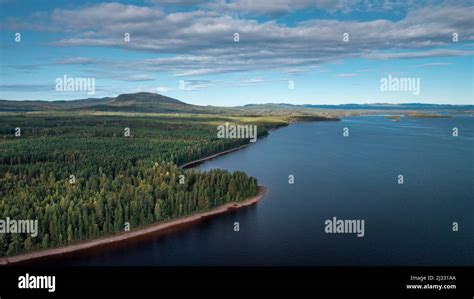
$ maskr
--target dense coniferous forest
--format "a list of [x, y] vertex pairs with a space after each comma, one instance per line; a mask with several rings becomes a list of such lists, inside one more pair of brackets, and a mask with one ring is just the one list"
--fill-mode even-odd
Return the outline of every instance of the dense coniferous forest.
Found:
[[257, 180], [241, 172], [230, 173], [222, 170], [204, 172], [180, 169], [179, 165], [248, 143], [247, 139], [217, 139], [215, 128], [225, 122], [257, 124], [259, 137], [266, 135], [268, 129], [286, 125], [286, 119], [279, 117], [238, 116], [81, 112], [32, 112], [28, 113], [2, 113], [0, 120], [0, 219], [38, 219], [38, 236], [34, 237], [27, 234], [0, 234], [0, 256], [9, 256], [30, 251], [69, 244], [121, 232], [129, 225], [132, 230], [139, 227], [210, 209], [228, 202], [242, 200], [258, 193]]

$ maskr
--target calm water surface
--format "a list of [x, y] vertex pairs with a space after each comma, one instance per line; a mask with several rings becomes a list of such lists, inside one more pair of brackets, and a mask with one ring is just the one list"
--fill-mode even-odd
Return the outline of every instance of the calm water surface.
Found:
[[[147, 265], [151, 266], [176, 265], [442, 265], [474, 265], [474, 118], [465, 116], [439, 119], [403, 119], [399, 122], [389, 121], [382, 116], [347, 117], [340, 122], [322, 122], [300, 123], [273, 131], [269, 136], [246, 148], [201, 164], [200, 169], [224, 168], [231, 171], [242, 170], [258, 178], [259, 183], [269, 187], [266, 197], [255, 206], [212, 218], [169, 235], [116, 248], [58, 260], [52, 264], [81, 265]], [[365, 220], [365, 235], [362, 239], [350, 234], [325, 234], [324, 221], [332, 218]], [[350, 137], [342, 137], [343, 127], [349, 128]], [[459, 137], [452, 137], [452, 127], [458, 127]], [[234, 222], [240, 222], [240, 232], [233, 232]], [[295, 184], [288, 184], [289, 174], [295, 175]], [[399, 174], [404, 175], [404, 185], [397, 184]], [[453, 232], [452, 224], [456, 221], [459, 225], [459, 232]]]

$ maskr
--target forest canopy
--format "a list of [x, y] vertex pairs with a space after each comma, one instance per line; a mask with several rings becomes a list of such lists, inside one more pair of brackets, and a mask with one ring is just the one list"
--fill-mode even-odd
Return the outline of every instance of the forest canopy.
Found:
[[242, 200], [258, 193], [257, 179], [238, 171], [232, 173], [222, 170], [201, 171], [181, 169], [179, 165], [248, 143], [249, 139], [216, 139], [216, 127], [226, 122], [257, 125], [259, 136], [267, 135], [268, 129], [287, 125], [287, 121], [280, 117], [166, 114], [110, 113], [96, 113], [35, 112], [31, 113], [4, 113], [0, 119], [0, 219], [37, 219], [39, 228], [37, 238], [27, 234], [0, 234], [0, 256], [9, 256], [40, 249], [59, 246], [121, 232], [128, 226], [132, 229], [211, 209], [229, 202]]

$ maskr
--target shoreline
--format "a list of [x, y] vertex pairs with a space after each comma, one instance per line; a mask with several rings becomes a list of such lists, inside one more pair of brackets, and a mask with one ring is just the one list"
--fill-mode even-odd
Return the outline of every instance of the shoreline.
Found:
[[215, 154], [199, 159], [195, 160], [185, 163], [180, 166], [179, 167], [183, 169], [192, 168], [192, 167], [202, 163], [203, 162], [207, 161], [226, 154], [245, 148], [248, 146], [249, 146], [249, 144], [245, 144], [234, 148], [232, 148]]
[[56, 248], [41, 250], [9, 257], [4, 257], [0, 258], [0, 266], [29, 262], [46, 258], [49, 258], [81, 252], [99, 248], [128, 241], [142, 237], [158, 233], [166, 233], [173, 229], [189, 224], [198, 222], [205, 219], [219, 214], [223, 214], [237, 209], [255, 204], [265, 196], [267, 189], [265, 186], [260, 186], [259, 191], [257, 195], [237, 202], [231, 202], [217, 207], [211, 210], [182, 217], [162, 223], [154, 224], [133, 231], [121, 233], [116, 235], [103, 237], [70, 245], [63, 246]]
[[[219, 214], [223, 214], [237, 209], [255, 204], [265, 196], [267, 189], [265, 186], [259, 186], [259, 191], [256, 196], [236, 202], [231, 202], [220, 206], [208, 211], [181, 217], [173, 220], [162, 223], [152, 224], [138, 229], [134, 231], [124, 232], [114, 235], [105, 236], [90, 240], [68, 245], [26, 253], [9, 257], [0, 257], [0, 266], [28, 263], [37, 260], [52, 258], [64, 255], [72, 255], [80, 252], [92, 250], [127, 242], [149, 236], [155, 234], [167, 234], [175, 229]], [[191, 168], [201, 163], [215, 158], [247, 147], [252, 144], [246, 144], [233, 148], [199, 159], [188, 162], [178, 166], [183, 169]]]

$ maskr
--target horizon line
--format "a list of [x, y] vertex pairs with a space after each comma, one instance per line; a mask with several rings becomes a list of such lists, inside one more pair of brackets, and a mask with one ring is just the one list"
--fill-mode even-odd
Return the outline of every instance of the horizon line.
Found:
[[[454, 104], [450, 103], [438, 103], [430, 102], [426, 103], [418, 102], [399, 102], [395, 103], [385, 102], [370, 102], [360, 103], [348, 102], [336, 104], [332, 104], [326, 103], [322, 104], [308, 103], [299, 103], [297, 104], [285, 102], [266, 102], [264, 103], [246, 103], [241, 105], [235, 106], [218, 106], [207, 104], [197, 105], [199, 104], [192, 104], [190, 105], [201, 106], [228, 107], [228, 108], [237, 107], [242, 107], [252, 105], [267, 105], [271, 104], [278, 105], [305, 106], [309, 105], [314, 106], [336, 106], [355, 105], [359, 106], [376, 105], [385, 105], [389, 106], [402, 105], [426, 105], [449, 106], [474, 106], [474, 104], [462, 104], [458, 103]], [[115, 96], [92, 97], [88, 97], [66, 100], [59, 100], [61, 99], [53, 100], [16, 100], [6, 99], [0, 98], [0, 101], [17, 102], [45, 102], [49, 103], [62, 102], [68, 102], [88, 100], [94, 99], [98, 100], [108, 98], [116, 98], [121, 95], [145, 94], [150, 94], [162, 96], [174, 99], [182, 102], [186, 104], [191, 104], [182, 100], [169, 96], [163, 94], [143, 91], [143, 92], [122, 93]]]

